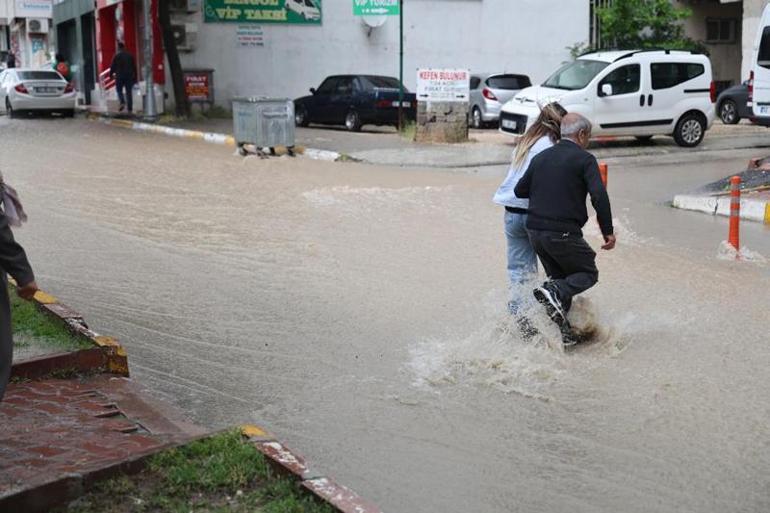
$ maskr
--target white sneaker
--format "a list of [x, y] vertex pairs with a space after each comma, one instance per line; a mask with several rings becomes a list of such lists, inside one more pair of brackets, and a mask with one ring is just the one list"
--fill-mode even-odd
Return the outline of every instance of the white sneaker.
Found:
[[570, 326], [567, 319], [560, 301], [556, 295], [544, 284], [544, 285], [533, 290], [533, 294], [537, 301], [545, 306], [548, 316], [560, 327]]

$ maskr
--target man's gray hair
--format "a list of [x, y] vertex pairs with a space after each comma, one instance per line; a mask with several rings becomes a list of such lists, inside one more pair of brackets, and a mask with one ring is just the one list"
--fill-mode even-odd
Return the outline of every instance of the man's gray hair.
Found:
[[566, 137], [574, 136], [582, 130], [589, 134], [592, 129], [592, 125], [590, 121], [582, 115], [575, 113], [570, 113], [562, 119], [560, 128], [561, 136]]

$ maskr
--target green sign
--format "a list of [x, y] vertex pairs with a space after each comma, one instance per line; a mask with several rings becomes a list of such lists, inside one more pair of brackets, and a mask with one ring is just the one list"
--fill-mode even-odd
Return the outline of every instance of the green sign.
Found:
[[204, 0], [204, 22], [258, 23], [313, 24], [320, 25], [322, 16], [321, 0]]
[[353, 0], [353, 14], [356, 16], [383, 15], [399, 15], [399, 0]]

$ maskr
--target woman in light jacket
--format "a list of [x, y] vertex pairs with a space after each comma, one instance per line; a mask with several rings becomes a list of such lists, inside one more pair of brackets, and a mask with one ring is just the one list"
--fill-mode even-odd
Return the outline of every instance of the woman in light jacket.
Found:
[[[517, 286], [529, 280], [537, 271], [537, 259], [536, 254], [530, 243], [525, 227], [529, 200], [516, 197], [514, 188], [527, 169], [532, 159], [538, 154], [554, 145], [560, 138], [560, 120], [567, 112], [562, 106], [555, 102], [544, 106], [537, 120], [520, 138], [514, 150], [507, 176], [495, 194], [493, 201], [505, 208], [504, 219], [505, 234], [507, 241], [507, 270], [512, 292], [512, 296], [508, 306], [511, 313], [518, 316], [521, 303], [518, 294]], [[531, 334], [532, 330], [526, 326], [522, 326], [522, 330]]]

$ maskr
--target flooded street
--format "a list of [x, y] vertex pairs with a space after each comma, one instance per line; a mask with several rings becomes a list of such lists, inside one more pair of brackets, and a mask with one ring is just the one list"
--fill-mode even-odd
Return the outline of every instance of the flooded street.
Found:
[[[302, 160], [239, 158], [228, 148], [131, 132], [80, 120], [0, 120], [3, 141], [0, 170], [23, 197], [31, 221], [16, 234], [26, 247], [41, 286], [85, 314], [96, 330], [116, 336], [128, 348], [132, 376], [209, 428], [248, 422], [264, 425], [322, 469], [391, 513], [506, 512], [757, 512], [770, 510], [770, 314], [770, 229], [757, 223], [743, 223], [742, 243], [756, 253], [750, 262], [720, 259], [719, 244], [727, 235], [727, 220], [668, 208], [672, 196], [744, 168], [747, 160], [768, 150], [720, 151], [608, 160], [618, 248], [598, 255], [599, 282], [575, 309], [600, 330], [596, 342], [566, 354], [555, 348], [556, 329], [531, 305], [544, 334], [536, 342], [524, 343], [507, 317], [502, 212], [490, 200], [506, 169], [410, 169]], [[597, 249], [601, 239], [594, 219], [586, 227], [587, 240]]]

